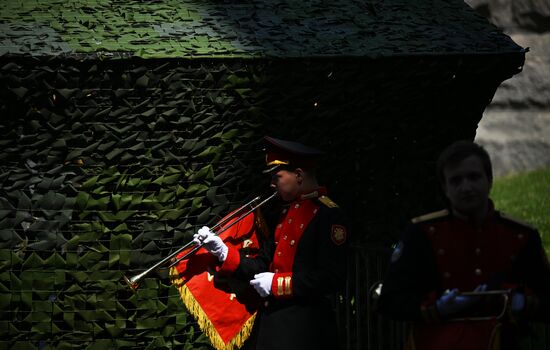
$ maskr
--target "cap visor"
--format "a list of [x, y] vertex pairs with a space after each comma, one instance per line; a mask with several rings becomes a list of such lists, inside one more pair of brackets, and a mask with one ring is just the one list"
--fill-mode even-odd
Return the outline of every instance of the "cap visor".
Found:
[[276, 164], [278, 165], [275, 165], [262, 171], [262, 173], [266, 174], [274, 172], [276, 170], [281, 167], [281, 164]]

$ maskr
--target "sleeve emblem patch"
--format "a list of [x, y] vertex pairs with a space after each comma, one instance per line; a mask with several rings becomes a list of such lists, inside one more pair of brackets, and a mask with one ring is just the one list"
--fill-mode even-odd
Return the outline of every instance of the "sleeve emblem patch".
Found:
[[347, 236], [347, 232], [345, 227], [341, 225], [334, 225], [332, 226], [331, 237], [332, 241], [337, 245], [342, 245], [346, 240]]

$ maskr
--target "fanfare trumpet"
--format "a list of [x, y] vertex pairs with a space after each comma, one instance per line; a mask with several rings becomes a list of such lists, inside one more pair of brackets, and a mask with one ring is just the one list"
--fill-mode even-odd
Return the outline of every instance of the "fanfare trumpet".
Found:
[[[132, 290], [137, 290], [142, 279], [153, 271], [171, 261], [173, 262], [167, 267], [171, 267], [175, 265], [180, 261], [192, 255], [204, 245], [202, 244], [196, 244], [192, 241], [191, 241], [170, 254], [144, 271], [131, 277], [123, 276], [123, 279]], [[227, 230], [231, 227], [239, 222], [251, 213], [271, 200], [278, 194], [276, 192], [268, 197], [260, 201], [261, 197], [257, 196], [247, 203], [237, 209], [232, 213], [224, 218], [210, 229], [215, 235], [219, 235]], [[194, 247], [187, 253], [173, 261], [172, 261], [178, 254], [194, 245]], [[222, 228], [222, 226], [236, 218], [238, 218], [228, 225]], [[242, 214], [247, 208], [251, 208], [243, 214]]]
[[[480, 321], [499, 320], [503, 318], [511, 305], [510, 306], [511, 290], [507, 289], [500, 289], [498, 290], [493, 290], [474, 292], [476, 291], [466, 292], [462, 292], [458, 295], [467, 296], [471, 296], [475, 298], [492, 297], [502, 298], [502, 309], [496, 310], [499, 313], [484, 315], [468, 316], [452, 318], [445, 320], [448, 322], [475, 321]], [[378, 301], [381, 296], [383, 287], [383, 283], [379, 281], [373, 284], [369, 290], [369, 296], [375, 308], [377, 307]]]
[[502, 319], [505, 315], [507, 311], [510, 306], [510, 300], [511, 290], [488, 290], [490, 291], [470, 292], [463, 292], [459, 294], [464, 296], [483, 297], [489, 297], [491, 296], [502, 297], [502, 308], [497, 314], [493, 315], [476, 316], [468, 317], [453, 318], [449, 320], [450, 322], [463, 321], [486, 321], [494, 319], [498, 320]]

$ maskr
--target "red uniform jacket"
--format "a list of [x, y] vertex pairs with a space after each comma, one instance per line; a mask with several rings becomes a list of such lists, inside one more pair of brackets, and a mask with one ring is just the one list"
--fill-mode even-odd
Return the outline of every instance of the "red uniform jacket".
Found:
[[336, 326], [330, 298], [344, 285], [348, 240], [348, 231], [341, 209], [325, 196], [325, 188], [320, 188], [316, 191], [303, 195], [283, 210], [273, 236], [265, 242], [258, 257], [251, 259], [239, 254], [238, 251], [230, 249], [226, 260], [221, 267], [220, 272], [231, 273], [240, 278], [250, 281], [256, 273], [269, 271], [274, 273], [271, 296], [265, 299], [257, 319], [259, 323], [256, 344], [257, 349], [315, 349], [336, 347]]
[[[538, 232], [534, 229], [509, 218], [491, 209], [490, 213], [481, 228], [475, 228], [467, 222], [453, 216], [447, 210], [434, 213], [415, 219], [394, 251], [379, 303], [380, 311], [396, 319], [414, 321], [413, 340], [417, 349], [454, 348], [486, 349], [491, 342], [499, 344], [494, 334], [496, 321], [472, 322], [445, 322], [439, 315], [434, 303], [446, 290], [457, 288], [461, 291], [471, 291], [481, 284], [487, 284], [491, 290], [510, 289], [526, 294], [526, 307], [517, 317], [523, 320], [550, 320], [550, 268]], [[512, 336], [513, 330], [504, 326], [502, 349], [514, 349], [516, 345]], [[480, 308], [486, 306], [481, 303]]]

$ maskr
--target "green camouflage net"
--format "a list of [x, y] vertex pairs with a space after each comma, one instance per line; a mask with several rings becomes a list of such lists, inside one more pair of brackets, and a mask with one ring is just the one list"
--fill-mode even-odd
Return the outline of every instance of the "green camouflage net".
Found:
[[392, 241], [407, 218], [431, 209], [436, 198], [432, 166], [438, 150], [453, 139], [472, 138], [482, 112], [501, 79], [515, 70], [523, 57], [502, 57], [446, 59], [416, 58], [383, 61], [348, 59], [333, 60], [215, 61], [144, 61], [6, 60], [0, 64], [2, 115], [7, 116], [0, 126], [0, 297], [2, 346], [28, 348], [110, 347], [117, 348], [176, 347], [201, 348], [210, 346], [193, 319], [185, 311], [176, 290], [170, 286], [164, 269], [146, 279], [135, 295], [120, 281], [124, 274], [134, 275], [190, 240], [199, 225], [211, 224], [251, 195], [267, 193], [268, 179], [262, 177], [261, 137], [266, 134], [297, 140], [319, 147], [328, 153], [318, 175], [330, 188], [330, 195], [347, 211], [352, 220], [357, 245]]
[[518, 46], [461, 1], [393, 0], [335, 0], [331, 1], [311, 0], [230, 1], [192, 0], [160, 0], [154, 1], [120, 0], [5, 0], [0, 3], [0, 56], [7, 54], [42, 56], [78, 54], [105, 57], [135, 56], [145, 58], [248, 57], [332, 57], [336, 56], [381, 57], [426, 54], [458, 54], [518, 52]]
[[350, 215], [355, 246], [389, 245], [408, 218], [438, 207], [432, 166], [438, 151], [453, 140], [474, 137], [477, 123], [499, 84], [520, 70], [525, 56], [520, 48], [460, 1], [393, 0], [389, 1], [222, 1], [8, 0], [0, 2], [0, 293], [0, 348], [18, 349], [118, 348], [131, 349], [157, 348], [210, 349], [210, 344], [183, 306], [176, 288], [170, 286], [164, 269], [145, 279], [135, 295], [120, 279], [141, 271], [189, 241], [199, 226], [212, 223], [251, 196], [268, 193], [268, 179], [262, 177], [263, 161], [261, 139], [265, 134], [300, 141], [327, 151], [318, 175], [332, 197]]
[[[31, 72], [33, 78], [12, 91], [13, 102], [3, 108], [12, 117], [0, 126], [2, 136], [0, 209], [1, 261], [2, 338], [9, 336], [11, 345], [41, 347], [41, 341], [56, 348], [87, 344], [98, 348], [128, 346], [170, 347], [185, 343], [199, 349], [207, 343], [194, 322], [188, 319], [177, 292], [166, 279], [149, 278], [134, 296], [120, 280], [126, 270], [130, 274], [153, 264], [172, 249], [186, 243], [197, 226], [211, 222], [227, 211], [235, 200], [240, 184], [247, 179], [246, 169], [238, 155], [253, 146], [255, 124], [245, 118], [235, 118], [243, 99], [234, 91], [221, 89], [213, 79], [221, 73], [206, 66], [157, 68], [158, 73], [145, 67], [130, 69], [116, 65], [106, 70], [95, 65], [62, 65], [52, 69], [44, 64], [31, 69], [13, 64], [4, 65], [2, 81], [22, 79]], [[223, 74], [237, 74], [224, 68]]]

